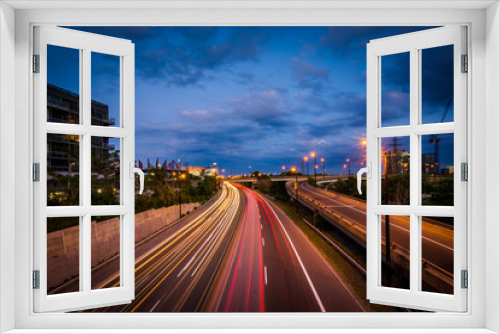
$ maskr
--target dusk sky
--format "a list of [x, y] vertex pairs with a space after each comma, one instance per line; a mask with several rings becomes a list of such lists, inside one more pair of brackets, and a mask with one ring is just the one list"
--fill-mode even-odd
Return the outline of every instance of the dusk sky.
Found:
[[[312, 151], [325, 158], [327, 173], [340, 172], [346, 158], [351, 158], [352, 172], [356, 172], [364, 158], [365, 149], [360, 143], [366, 132], [366, 45], [370, 40], [425, 29], [413, 27], [84, 27], [79, 30], [128, 39], [135, 43], [136, 57], [136, 157], [146, 161], [179, 159], [192, 165], [207, 165], [216, 162], [229, 173], [248, 173], [248, 166], [263, 172], [281, 172], [281, 165], [301, 167], [301, 159]], [[439, 122], [453, 93], [452, 47], [423, 52], [423, 123]], [[407, 125], [409, 118], [409, 71], [405, 54], [383, 58], [383, 110], [382, 125]], [[110, 106], [111, 116], [117, 118], [119, 98], [117, 57], [96, 55], [92, 59], [92, 98]], [[67, 71], [57, 74], [49, 71], [49, 82], [78, 93], [78, 82], [69, 80]], [[59, 68], [70, 68], [79, 60], [68, 52], [56, 52], [48, 61]], [[440, 142], [441, 164], [452, 164], [451, 142], [445, 135]], [[453, 121], [453, 106], [452, 102], [444, 121]], [[432, 153], [433, 147], [424, 142], [423, 153]]]

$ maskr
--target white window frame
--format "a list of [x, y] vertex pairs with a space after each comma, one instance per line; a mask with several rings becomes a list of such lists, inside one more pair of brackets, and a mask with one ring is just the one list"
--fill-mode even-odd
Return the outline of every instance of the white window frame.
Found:
[[[16, 333], [34, 333], [38, 329], [63, 329], [66, 334], [77, 328], [97, 333], [97, 329], [125, 329], [129, 332], [144, 332], [149, 328], [165, 328], [164, 332], [179, 332], [175, 328], [191, 328], [194, 333], [210, 328], [215, 332], [238, 332], [238, 329], [253, 328], [255, 332], [339, 332], [344, 329], [358, 328], [359, 332], [436, 333], [443, 332], [491, 333], [500, 331], [500, 284], [499, 280], [500, 264], [497, 256], [491, 256], [486, 267], [485, 254], [499, 254], [500, 234], [498, 223], [500, 216], [500, 177], [496, 171], [500, 161], [498, 128], [500, 123], [498, 90], [500, 92], [500, 14], [496, 1], [478, 2], [471, 1], [397, 2], [372, 1], [368, 9], [365, 2], [339, 1], [332, 2], [310, 1], [284, 2], [276, 1], [253, 3], [243, 1], [222, 3], [211, 0], [203, 3], [113, 2], [26, 2], [8, 1], [0, 4], [0, 25], [9, 29], [0, 29], [0, 65], [3, 73], [0, 78], [1, 110], [0, 134], [1, 230], [0, 264], [2, 273], [0, 280], [2, 330], [16, 329]], [[30, 63], [33, 24], [79, 25], [403, 25], [408, 25], [429, 25], [464, 24], [468, 26], [470, 66], [468, 105], [468, 132], [472, 134], [468, 144], [470, 159], [469, 204], [468, 213], [470, 242], [468, 246], [470, 278], [468, 293], [469, 308], [467, 313], [405, 314], [204, 314], [104, 314], [94, 315], [78, 314], [34, 314], [32, 310], [31, 269], [30, 249], [33, 216], [31, 195], [32, 115]], [[15, 144], [9, 136], [8, 125], [15, 129]], [[13, 166], [5, 161], [15, 160], [15, 178], [3, 172], [14, 172]], [[15, 200], [10, 202], [6, 199], [11, 193], [15, 188]], [[145, 9], [124, 9], [119, 6], [126, 6]], [[6, 223], [6, 219], [14, 219], [15, 225]], [[15, 13], [11, 6], [19, 8]], [[9, 208], [13, 203], [15, 210]], [[60, 10], [43, 10], [49, 8]]]
[[[39, 288], [34, 290], [34, 312], [40, 312], [81, 310], [96, 307], [130, 303], [135, 298], [135, 230], [134, 217], [135, 189], [134, 185], [135, 177], [132, 173], [135, 157], [135, 146], [134, 69], [134, 44], [127, 40], [56, 27], [34, 26], [34, 54], [39, 55], [39, 73], [33, 74], [34, 94], [34, 162], [39, 164], [39, 181], [33, 184], [34, 200], [34, 260], [34, 270], [39, 270]], [[77, 50], [80, 58], [79, 124], [47, 122], [47, 44]], [[79, 217], [79, 292], [47, 295], [47, 219], [53, 217]], [[79, 187], [79, 205], [69, 206], [47, 206], [47, 134], [64, 134], [80, 136], [79, 147], [80, 182]], [[91, 220], [94, 215], [109, 216], [118, 215], [120, 219], [119, 247], [120, 261], [120, 283], [119, 287], [91, 290], [91, 260], [92, 256], [91, 241]], [[91, 60], [93, 52], [119, 57], [119, 77], [120, 104], [118, 128], [91, 125]], [[120, 138], [120, 205], [91, 205], [91, 140], [92, 136]]]
[[[367, 298], [374, 303], [427, 310], [455, 311], [462, 312], [467, 309], [467, 290], [461, 287], [461, 270], [467, 270], [467, 219], [467, 182], [461, 180], [460, 165], [467, 162], [467, 134], [466, 130], [467, 92], [467, 73], [461, 73], [461, 55], [467, 55], [466, 26], [456, 26], [444, 27], [373, 40], [367, 45], [367, 164], [371, 164], [371, 175], [367, 181]], [[454, 249], [453, 253], [454, 275], [453, 294], [442, 294], [422, 291], [422, 251], [421, 220], [423, 216], [435, 216], [454, 217]], [[421, 79], [422, 65], [422, 50], [453, 44], [454, 122], [422, 124], [422, 88], [424, 84]], [[422, 135], [454, 133], [454, 164], [456, 172], [454, 176], [454, 206], [424, 206], [421, 202], [421, 178]], [[410, 289], [400, 289], [382, 286], [381, 282], [382, 244], [381, 218], [385, 215], [400, 215], [409, 217], [409, 273]], [[408, 125], [382, 127], [382, 60], [384, 56], [397, 54], [409, 52], [410, 105]], [[382, 152], [381, 139], [400, 136], [408, 137], [410, 141], [410, 205], [388, 205], [381, 202], [382, 186], [381, 156]]]

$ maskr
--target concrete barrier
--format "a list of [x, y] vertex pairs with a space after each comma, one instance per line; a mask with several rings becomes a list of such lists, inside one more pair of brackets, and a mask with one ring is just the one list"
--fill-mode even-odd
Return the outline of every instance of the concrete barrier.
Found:
[[[48, 291], [79, 275], [79, 250], [80, 246], [79, 225], [46, 234], [47, 236], [47, 283]], [[118, 254], [120, 247], [120, 218], [113, 218], [108, 220], [97, 222], [91, 221], [91, 265], [94, 267]], [[171, 206], [158, 209], [154, 209], [139, 213], [135, 215], [135, 242], [137, 243], [152, 235], [175, 221], [179, 218], [179, 206]], [[201, 204], [197, 203], [182, 204], [182, 214], [194, 211]]]

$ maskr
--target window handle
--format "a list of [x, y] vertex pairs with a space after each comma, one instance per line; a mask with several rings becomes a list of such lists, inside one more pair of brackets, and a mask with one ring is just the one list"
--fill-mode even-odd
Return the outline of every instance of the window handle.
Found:
[[142, 194], [144, 189], [144, 172], [139, 168], [135, 167], [135, 162], [130, 162], [129, 168], [130, 172], [130, 178], [134, 179], [135, 174], [137, 174], [139, 175], [140, 187], [139, 194]]
[[371, 162], [367, 162], [367, 167], [361, 168], [357, 173], [357, 187], [359, 194], [362, 194], [361, 185], [362, 178], [362, 174], [365, 173], [367, 174], [367, 178], [371, 178]]

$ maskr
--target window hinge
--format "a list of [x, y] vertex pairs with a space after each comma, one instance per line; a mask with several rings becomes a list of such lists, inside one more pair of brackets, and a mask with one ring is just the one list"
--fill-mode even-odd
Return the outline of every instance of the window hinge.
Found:
[[32, 285], [33, 289], [40, 289], [40, 271], [38, 270], [34, 270], [32, 279], [33, 281]]
[[461, 181], [468, 181], [468, 164], [466, 163], [461, 163]]
[[33, 181], [38, 182], [40, 181], [40, 164], [38, 163], [34, 163], [33, 166]]
[[462, 54], [461, 57], [461, 73], [468, 73], [468, 55]]
[[34, 54], [33, 57], [33, 73], [40, 73], [40, 55], [38, 54]]
[[467, 289], [468, 287], [468, 271], [466, 270], [461, 270], [461, 288], [463, 289]]

